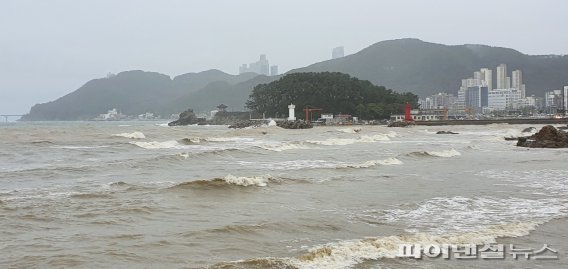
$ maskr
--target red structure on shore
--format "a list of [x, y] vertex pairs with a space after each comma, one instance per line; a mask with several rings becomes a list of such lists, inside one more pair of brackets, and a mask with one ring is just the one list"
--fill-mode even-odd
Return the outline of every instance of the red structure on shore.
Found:
[[408, 103], [406, 103], [405, 108], [405, 121], [408, 122], [413, 121], [413, 120], [411, 116], [411, 105]]

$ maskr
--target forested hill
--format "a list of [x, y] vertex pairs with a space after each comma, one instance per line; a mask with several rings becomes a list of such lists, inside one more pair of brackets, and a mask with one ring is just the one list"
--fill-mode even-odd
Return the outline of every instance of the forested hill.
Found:
[[417, 39], [399, 39], [379, 42], [354, 54], [341, 58], [322, 62], [290, 71], [290, 73], [297, 72], [322, 72], [326, 71], [347, 73], [358, 78], [368, 80], [375, 84], [403, 91], [410, 91], [419, 95], [424, 96], [442, 91], [456, 93], [459, 88], [462, 79], [474, 76], [473, 72], [486, 67], [492, 69], [495, 83], [496, 67], [500, 64], [504, 63], [508, 65], [509, 77], [512, 70], [519, 69], [523, 71], [523, 78], [527, 88], [527, 94], [534, 94], [538, 96], [544, 96], [544, 92], [556, 89], [562, 89], [563, 85], [568, 85], [568, 56], [535, 56], [527, 55], [512, 49], [486, 46], [482, 45], [460, 45], [452, 46], [425, 42]]
[[117, 108], [125, 115], [135, 115], [150, 112], [165, 116], [187, 109], [187, 105], [173, 106], [179, 98], [198, 91], [213, 82], [223, 82], [229, 85], [238, 84], [244, 81], [248, 81], [259, 75], [248, 73], [240, 75], [232, 75], [216, 70], [211, 70], [198, 73], [192, 73], [181, 75], [172, 79], [169, 76], [153, 72], [146, 72], [137, 70], [122, 72], [116, 75], [90, 81], [78, 89], [56, 100], [42, 104], [38, 104], [32, 107], [29, 114], [24, 116], [22, 120], [85, 120], [90, 119], [110, 109]]
[[288, 104], [294, 104], [297, 108], [314, 107], [327, 113], [356, 115], [363, 119], [386, 119], [392, 114], [403, 113], [405, 104], [409, 103], [416, 108], [418, 97], [411, 93], [401, 93], [395, 92], [382, 86], [377, 86], [368, 81], [355, 78], [345, 74], [334, 72], [323, 72], [319, 73], [292, 73], [268, 84], [261, 84], [254, 87], [246, 106], [256, 112], [269, 116], [288, 115]]

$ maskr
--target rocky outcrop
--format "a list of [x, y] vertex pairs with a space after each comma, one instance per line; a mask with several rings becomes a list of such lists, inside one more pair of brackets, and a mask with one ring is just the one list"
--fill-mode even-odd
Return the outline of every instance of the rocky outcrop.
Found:
[[439, 131], [435, 133], [438, 134], [458, 134], [460, 133], [456, 133], [451, 131]]
[[568, 148], [568, 134], [562, 131], [561, 131], [550, 125], [544, 126], [544, 127], [534, 135], [527, 137], [519, 137], [518, 139], [517, 146], [523, 147], [538, 148]]
[[277, 122], [277, 126], [285, 129], [306, 129], [313, 128], [313, 124], [309, 123], [306, 122], [302, 120], [291, 121], [285, 120], [287, 121], [279, 121]]
[[168, 123], [168, 126], [183, 126], [200, 123], [199, 122], [199, 121], [195, 114], [194, 115], [193, 109], [188, 109], [180, 114], [179, 119], [175, 121]]
[[414, 125], [414, 122], [398, 121], [394, 121], [396, 122], [392, 122], [386, 127], [406, 127]]

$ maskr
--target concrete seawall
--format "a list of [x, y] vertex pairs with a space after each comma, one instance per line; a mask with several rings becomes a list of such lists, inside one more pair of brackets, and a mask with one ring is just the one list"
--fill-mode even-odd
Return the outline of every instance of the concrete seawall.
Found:
[[504, 123], [509, 124], [548, 124], [552, 125], [561, 124], [568, 124], [568, 118], [562, 118], [560, 119], [511, 119], [489, 120], [453, 120], [427, 121], [416, 121], [414, 125], [431, 126], [435, 126], [458, 125], [477, 125], [500, 124]]

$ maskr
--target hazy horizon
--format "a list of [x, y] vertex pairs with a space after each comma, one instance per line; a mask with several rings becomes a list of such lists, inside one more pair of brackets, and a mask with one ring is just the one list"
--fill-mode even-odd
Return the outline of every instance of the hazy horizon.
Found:
[[331, 58], [332, 47], [344, 46], [346, 55], [355, 53], [377, 42], [403, 38], [416, 38], [429, 42], [451, 45], [476, 44], [511, 48], [530, 55], [551, 54], [568, 55], [567, 37], [563, 34], [563, 12], [568, 8], [568, 2], [557, 0], [522, 3], [508, 0], [496, 2], [487, 0], [476, 1], [474, 9], [472, 2], [444, 0], [434, 6], [429, 2], [416, 0], [396, 1], [262, 1], [258, 0], [236, 1], [146, 1], [73, 1], [69, 0], [47, 1], [8, 1], [0, 2], [0, 30], [3, 40], [0, 44], [0, 114], [26, 114], [34, 104], [48, 102], [74, 91], [91, 79], [103, 77], [107, 74], [131, 70], [141, 70], [159, 72], [173, 77], [185, 73], [217, 69], [230, 74], [237, 74], [239, 65], [256, 61], [260, 54], [266, 54], [271, 65], [278, 65], [281, 73]]

